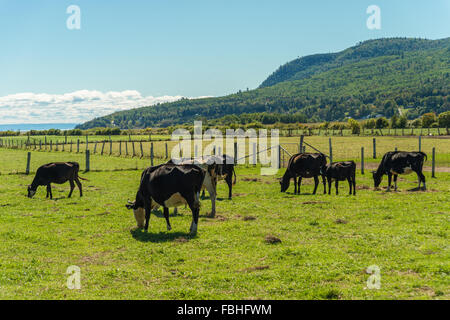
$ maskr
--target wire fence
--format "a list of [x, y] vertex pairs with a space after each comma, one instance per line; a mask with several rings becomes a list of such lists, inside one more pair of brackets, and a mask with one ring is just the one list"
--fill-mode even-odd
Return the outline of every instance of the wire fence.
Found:
[[[30, 141], [24, 139], [0, 138], [0, 148], [7, 150], [27, 151], [32, 153], [30, 162], [25, 166], [23, 154], [16, 154], [2, 153], [0, 165], [0, 173], [23, 173], [28, 171], [32, 172], [44, 163], [60, 161], [78, 161], [84, 170], [97, 171], [138, 170], [167, 161], [173, 156], [186, 158], [191, 157], [198, 157], [212, 142], [204, 141], [201, 145], [202, 151], [191, 140], [190, 154], [180, 152], [179, 142], [163, 140], [153, 141], [116, 140], [82, 141], [78, 139], [74, 141], [53, 141], [49, 139]], [[422, 151], [428, 154], [428, 160], [425, 164], [425, 170], [432, 171], [433, 165], [436, 171], [450, 172], [450, 138], [425, 136], [411, 137], [345, 137], [301, 136], [295, 137], [280, 138], [279, 144], [272, 146], [258, 145], [254, 140], [245, 139], [239, 146], [235, 141], [230, 150], [226, 145], [218, 145], [214, 147], [214, 154], [228, 154], [239, 160], [243, 160], [245, 164], [253, 165], [261, 162], [266, 163], [272, 157], [272, 153], [276, 152], [279, 159], [280, 167], [286, 167], [291, 155], [301, 152], [322, 152], [328, 156], [328, 161], [337, 161], [352, 160], [356, 162], [361, 170], [374, 168], [386, 152], [395, 150], [408, 151]]]

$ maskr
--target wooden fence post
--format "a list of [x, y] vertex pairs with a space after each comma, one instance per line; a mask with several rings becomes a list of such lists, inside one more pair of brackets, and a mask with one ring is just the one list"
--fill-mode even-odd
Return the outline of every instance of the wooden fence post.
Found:
[[102, 144], [101, 155], [105, 154], [104, 153], [105, 142], [104, 140]]
[[300, 137], [299, 152], [303, 152], [303, 147], [304, 135], [301, 135]]
[[237, 150], [238, 152], [237, 147], [237, 142], [234, 142], [234, 164], [237, 164]]
[[109, 143], [110, 141], [110, 150], [109, 154], [111, 157], [112, 153], [112, 140], [110, 139]]
[[79, 153], [79, 149], [80, 141], [78, 138], [77, 143], [77, 153]]
[[278, 145], [277, 155], [278, 161], [278, 169], [282, 168], [281, 167], [281, 145]]
[[128, 143], [129, 142], [125, 141], [125, 146], [126, 154], [124, 155], [128, 156]]
[[329, 151], [330, 163], [334, 162], [333, 161], [332, 145], [332, 140], [333, 139], [329, 138]]
[[252, 164], [255, 165], [257, 164], [257, 144], [255, 143], [254, 142], [252, 146], [253, 150]]
[[361, 174], [364, 175], [364, 147], [361, 147]]
[[94, 149], [93, 153], [96, 154], [97, 145], [97, 141], [95, 141], [94, 148]]
[[27, 157], [26, 173], [26, 175], [29, 175], [30, 171], [31, 154], [31, 152], [28, 152]]
[[143, 148], [142, 141], [140, 141], [140, 148], [141, 154], [141, 158], [145, 157], [144, 156]]
[[376, 159], [376, 138], [373, 138], [373, 159]]
[[421, 152], [422, 148], [422, 140], [421, 142], [422, 138], [421, 140], [421, 135], [419, 135], [419, 141], [418, 139], [419, 148], [419, 152]]
[[90, 170], [90, 151], [88, 148], [86, 151], [86, 168], [85, 172], [89, 172]]
[[165, 146], [165, 159], [168, 159], [168, 145], [166, 141]]
[[151, 162], [151, 166], [154, 166], [154, 145], [152, 141], [151, 146], [150, 154]]
[[135, 144], [133, 140], [132, 145], [132, 153], [133, 151], [132, 157], [135, 157], [136, 153], [135, 155]]
[[433, 147], [432, 152], [432, 178], [435, 178], [435, 147]]

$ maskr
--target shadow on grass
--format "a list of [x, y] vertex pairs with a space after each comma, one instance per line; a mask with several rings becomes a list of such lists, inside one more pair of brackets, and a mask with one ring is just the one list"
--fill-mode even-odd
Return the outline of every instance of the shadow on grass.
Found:
[[129, 231], [135, 240], [142, 242], [160, 243], [176, 241], [179, 242], [186, 242], [190, 240], [193, 236], [189, 233], [179, 232], [162, 232], [156, 233], [146, 232], [141, 229], [136, 228]]

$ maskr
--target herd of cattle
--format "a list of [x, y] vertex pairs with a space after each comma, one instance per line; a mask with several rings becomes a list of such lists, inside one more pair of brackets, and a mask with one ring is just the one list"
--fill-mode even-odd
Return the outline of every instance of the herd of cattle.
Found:
[[[211, 217], [215, 215], [215, 202], [217, 194], [216, 189], [218, 180], [225, 179], [229, 189], [229, 200], [232, 196], [232, 187], [236, 182], [236, 175], [234, 165], [234, 158], [224, 155], [220, 156], [210, 156], [200, 160], [190, 160], [175, 164], [173, 161], [145, 169], [142, 174], [135, 201], [128, 201], [127, 208], [133, 211], [138, 227], [148, 230], [151, 211], [162, 206], [167, 225], [167, 230], [171, 230], [169, 218], [169, 208], [187, 205], [190, 209], [193, 217], [190, 231], [193, 235], [197, 232], [200, 204], [200, 191], [207, 189], [212, 203]], [[326, 194], [326, 182], [328, 182], [328, 191], [330, 195], [332, 182], [335, 182], [336, 194], [338, 194], [338, 182], [347, 180], [349, 184], [349, 194], [356, 195], [356, 165], [354, 161], [335, 162], [327, 164], [326, 156], [321, 153], [297, 153], [290, 158], [286, 171], [280, 180], [281, 192], [285, 192], [289, 188], [290, 180], [294, 179], [294, 193], [300, 194], [300, 187], [303, 178], [314, 178], [315, 185], [313, 193], [316, 193], [319, 183], [319, 176], [321, 176], [324, 188]], [[387, 191], [390, 190], [392, 178], [394, 178], [395, 190], [397, 190], [397, 179], [398, 175], [414, 172], [418, 175], [420, 188], [421, 183], [426, 190], [425, 178], [422, 172], [423, 164], [427, 156], [422, 152], [414, 152], [392, 151], [384, 155], [376, 171], [373, 171], [374, 187], [378, 188], [384, 175], [388, 175], [388, 184]], [[68, 198], [72, 195], [76, 183], [82, 197], [82, 186], [80, 180], [87, 180], [79, 177], [79, 164], [75, 162], [52, 163], [41, 166], [37, 171], [34, 180], [28, 188], [28, 197], [32, 198], [35, 194], [38, 186], [47, 186], [47, 198], [52, 199], [51, 183], [62, 184], [69, 181], [71, 189]]]

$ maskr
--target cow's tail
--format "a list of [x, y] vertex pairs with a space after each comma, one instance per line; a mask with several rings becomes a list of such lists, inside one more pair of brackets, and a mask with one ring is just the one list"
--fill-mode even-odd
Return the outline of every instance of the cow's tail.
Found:
[[423, 152], [418, 152], [425, 158], [425, 162], [427, 159], [427, 154]]
[[80, 168], [78, 163], [77, 162], [73, 162], [72, 165], [75, 166], [75, 176], [78, 180], [79, 179], [86, 181], [90, 181], [88, 179], [80, 177], [79, 174], [79, 170]]

